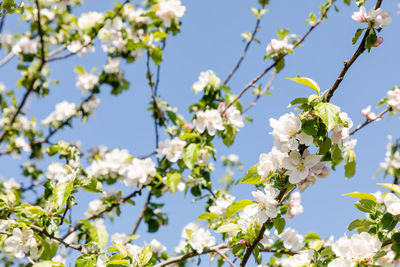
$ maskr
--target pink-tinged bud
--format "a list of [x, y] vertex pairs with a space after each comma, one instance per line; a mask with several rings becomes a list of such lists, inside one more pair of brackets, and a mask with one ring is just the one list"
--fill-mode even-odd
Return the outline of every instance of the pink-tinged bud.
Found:
[[242, 244], [246, 244], [247, 240], [246, 239], [242, 239], [238, 241], [240, 242], [238, 243]]
[[328, 177], [330, 173], [330, 169], [328, 167], [324, 166], [322, 169], [322, 171], [318, 176], [318, 178], [324, 178]]
[[383, 37], [377, 37], [377, 39], [375, 43], [374, 42], [373, 47], [377, 47], [381, 44], [382, 44], [384, 40]]
[[290, 220], [294, 218], [294, 215], [293, 215], [289, 213], [287, 214], [286, 214], [285, 218], [288, 220]]
[[368, 16], [366, 10], [364, 6], [362, 6], [358, 12], [353, 12], [352, 19], [356, 21], [361, 23], [366, 22], [368, 17], [366, 16]]
[[185, 124], [183, 128], [186, 130], [190, 130], [194, 128], [195, 127], [191, 124]]
[[362, 114], [365, 118], [369, 118], [368, 117], [371, 112], [371, 106], [368, 106], [368, 107], [364, 109], [361, 111]]
[[219, 108], [224, 108], [225, 107], [225, 103], [224, 102], [220, 102], [219, 104]]

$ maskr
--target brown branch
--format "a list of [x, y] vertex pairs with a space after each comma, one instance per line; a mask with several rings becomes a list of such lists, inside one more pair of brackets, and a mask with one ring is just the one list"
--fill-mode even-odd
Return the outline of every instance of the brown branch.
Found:
[[0, 62], [0, 67], [1, 67], [10, 61], [15, 55], [13, 52], [11, 52], [7, 54], [8, 55], [4, 57]]
[[293, 256], [294, 255], [298, 254], [298, 252], [292, 251], [279, 250], [271, 248], [266, 248], [262, 250], [259, 251], [264, 252], [277, 253], [289, 255]]
[[[366, 40], [369, 34], [369, 29], [367, 29], [359, 46], [356, 51], [350, 59], [350, 60], [344, 62], [344, 66], [341, 71], [331, 88], [328, 89], [328, 91], [326, 95], [327, 102], [329, 102], [342, 81], [343, 81], [344, 77], [349, 69], [352, 65], [357, 59], [366, 49], [365, 47], [366, 43]], [[381, 6], [382, 0], [378, 0], [376, 4], [375, 9], [379, 8]]]
[[[227, 84], [236, 71], [238, 70], [241, 64], [244, 59], [249, 48], [251, 44], [254, 40], [257, 33], [259, 29], [260, 21], [261, 23], [262, 16], [260, 16], [256, 21], [256, 23], [253, 31], [251, 35], [251, 37], [246, 44], [241, 56], [231, 72], [229, 74], [225, 80], [223, 84], [223, 85], [227, 85]], [[265, 5], [265, 3], [263, 3], [261, 9], [264, 9]]]
[[148, 195], [148, 196], [141, 212], [136, 222], [134, 227], [131, 232], [131, 235], [135, 235], [144, 216], [146, 210], [147, 210], [149, 202], [150, 202], [152, 195], [150, 191]]
[[[84, 219], [87, 220], [92, 220], [96, 219], [100, 217], [105, 213], [112, 210], [114, 208], [124, 204], [125, 203], [129, 200], [134, 197], [139, 193], [141, 192], [142, 188], [143, 187], [140, 187], [135, 190], [135, 191], [123, 198], [121, 200], [114, 203], [100, 211], [89, 216]], [[71, 234], [77, 230], [78, 226], [77, 224], [75, 227], [70, 227], [69, 231], [62, 237], [62, 241], [63, 240], [69, 236]]]
[[202, 253], [199, 253], [195, 251], [193, 251], [183, 255], [171, 258], [153, 266], [154, 267], [162, 267], [170, 265], [176, 263], [181, 262], [185, 260], [196, 256], [201, 255], [212, 253], [218, 253], [217, 250], [228, 248], [227, 244], [221, 243], [223, 244], [216, 245], [207, 249], [204, 249]]
[[243, 108], [242, 114], [245, 113], [251, 108], [256, 105], [257, 102], [265, 93], [269, 91], [272, 85], [272, 83], [275, 78], [277, 73], [275, 72], [273, 72], [270, 79], [264, 89], [260, 92], [259, 93], [251, 103], [244, 109]]
[[359, 125], [353, 130], [349, 133], [349, 135], [353, 135], [354, 134], [361, 129], [367, 125], [382, 118], [384, 115], [384, 114], [388, 112], [388, 109], [386, 109], [384, 110], [377, 115], [374, 119], [369, 119], [367, 118], [365, 122]]
[[[40, 11], [39, 2], [40, 1], [36, 0], [36, 7], [38, 11], [38, 18], [37, 22], [38, 26], [38, 32], [41, 45], [41, 61], [39, 66], [36, 72], [39, 73], [42, 69], [46, 63], [44, 51], [44, 44], [43, 33], [41, 25], [40, 16]], [[10, 122], [9, 127], [12, 127], [17, 117], [22, 110], [29, 96], [34, 89], [34, 85], [37, 79], [37, 77], [32, 77], [32, 79], [28, 87], [28, 89], [25, 93], [20, 104], [19, 105], [16, 112], [14, 113]], [[0, 143], [3, 141], [7, 134], [9, 129], [5, 129], [1, 135], [0, 138]]]
[[218, 249], [214, 249], [214, 251], [218, 254], [226, 261], [232, 266], [230, 267], [236, 267], [236, 265], [222, 252]]
[[[287, 54], [287, 53], [278, 56], [274, 63], [269, 66], [262, 72], [252, 80], [242, 89], [238, 95], [233, 101], [228, 104], [223, 112], [224, 113], [237, 101], [238, 101], [243, 94], [250, 88], [254, 86], [255, 86], [256, 81], [257, 82], [266, 74], [283, 60]], [[308, 36], [325, 18], [328, 11], [332, 5], [336, 0], [333, 0], [329, 6], [325, 9], [321, 15], [321, 16], [309, 29], [302, 37], [302, 38], [295, 43], [293, 47], [293, 49], [297, 48], [299, 45], [303, 43]]]
[[83, 247], [79, 244], [72, 244], [65, 242], [63, 238], [56, 237], [53, 235], [46, 232], [46, 230], [38, 226], [34, 225], [29, 225], [30, 228], [45, 235], [50, 238], [57, 241], [65, 246], [76, 250], [82, 252]]

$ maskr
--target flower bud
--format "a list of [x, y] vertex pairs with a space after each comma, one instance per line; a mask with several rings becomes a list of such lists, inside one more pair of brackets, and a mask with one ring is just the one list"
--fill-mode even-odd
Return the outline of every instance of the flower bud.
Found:
[[383, 43], [384, 39], [381, 37], [377, 37], [377, 38], [376, 42], [371, 46], [376, 47], [377, 47], [381, 44]]

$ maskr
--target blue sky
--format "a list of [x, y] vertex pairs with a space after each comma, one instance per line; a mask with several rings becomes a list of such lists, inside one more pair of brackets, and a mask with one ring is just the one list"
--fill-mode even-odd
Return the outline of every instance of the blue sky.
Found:
[[[168, 39], [162, 67], [159, 94], [188, 118], [187, 107], [199, 98], [190, 89], [201, 71], [212, 69], [223, 80], [236, 63], [244, 45], [239, 34], [253, 30], [255, 19], [249, 9], [256, 6], [257, 1], [221, 0], [188, 1], [182, 1], [187, 8], [180, 35]], [[234, 145], [226, 149], [220, 141], [217, 145], [217, 157], [232, 153], [239, 154], [245, 170], [257, 163], [259, 154], [269, 152], [273, 142], [268, 121], [271, 117], [276, 118], [294, 109], [287, 108], [289, 102], [296, 97], [307, 96], [313, 92], [307, 88], [284, 79], [298, 75], [313, 78], [324, 91], [333, 84], [343, 65], [343, 61], [349, 59], [357, 48], [350, 41], [360, 24], [351, 19], [351, 13], [357, 9], [354, 3], [349, 7], [338, 1], [340, 12], [330, 11], [327, 21], [323, 22], [294, 54], [286, 57], [286, 67], [275, 79], [272, 90], [273, 96], [265, 96], [246, 114], [255, 120], [251, 123], [246, 122], [246, 127], [241, 130]], [[345, 179], [342, 164], [327, 178], [308, 188], [302, 195], [304, 213], [287, 223], [301, 233], [316, 232], [323, 237], [333, 234], [337, 238], [343, 234], [351, 220], [365, 216], [354, 208], [354, 200], [340, 195], [353, 191], [372, 192], [382, 189], [375, 183], [383, 181], [382, 176], [372, 179], [386, 151], [387, 135], [391, 134], [395, 138], [400, 137], [400, 122], [395, 116], [374, 123], [357, 133], [357, 174], [350, 180]], [[141, 156], [154, 150], [153, 123], [147, 109], [150, 98], [150, 92], [145, 79], [145, 63], [143, 59], [136, 63], [124, 66], [125, 74], [131, 85], [130, 90], [117, 97], [110, 95], [108, 88], [102, 88], [101, 103], [95, 117], [83, 124], [75, 120], [73, 129], [68, 129], [56, 135], [53, 141], [60, 140], [72, 141], [81, 139], [85, 151], [96, 145], [105, 145], [111, 148], [127, 148], [131, 154]], [[369, 105], [375, 106], [388, 90], [398, 83], [399, 41], [397, 7], [395, 1], [384, 1], [382, 8], [390, 12], [394, 21], [380, 32], [385, 41], [381, 46], [361, 56], [351, 68], [332, 99], [333, 103], [340, 106], [353, 120], [356, 125], [364, 121], [360, 111]], [[272, 2], [268, 7], [270, 11], [263, 19], [257, 37], [262, 44], [253, 44], [241, 68], [230, 83], [233, 92], [238, 92], [270, 63], [263, 60], [267, 43], [276, 36], [277, 27], [288, 28], [294, 33], [303, 35], [309, 27], [304, 21], [310, 12], [318, 12], [323, 1], [301, 1], [281, 0]], [[44, 99], [32, 99], [27, 113], [41, 120], [54, 109], [55, 104], [64, 100], [79, 102], [82, 97], [79, 89], [75, 87], [75, 74], [72, 68], [82, 64], [87, 70], [105, 63], [106, 57], [98, 46], [96, 53], [51, 63], [52, 77], [60, 80], [60, 84], [52, 86], [50, 96]], [[156, 238], [168, 247], [170, 252], [178, 244], [182, 227], [195, 219], [203, 210], [204, 202], [193, 203], [191, 196], [167, 195], [157, 201], [167, 203], [162, 210], [168, 213], [169, 225], [161, 228], [157, 234], [147, 234], [145, 225], [141, 225], [138, 232], [141, 236], [137, 244]], [[113, 224], [107, 223], [108, 232], [130, 232], [144, 201], [137, 198], [137, 205], [123, 208], [122, 214]], [[20, 179], [19, 161], [8, 157], [0, 157], [1, 177]], [[1, 69], [2, 81], [10, 88], [14, 88], [19, 75], [15, 70], [16, 59]], [[87, 208], [87, 202], [96, 198], [95, 194], [80, 193], [77, 198], [79, 205], [73, 208], [73, 218], [78, 219]], [[80, 8], [78, 12], [93, 10], [103, 11], [112, 4], [108, 1], [87, 0], [85, 8]], [[232, 191], [237, 199], [251, 199], [252, 185], [238, 184]], [[14, 23], [18, 15], [14, 15], [12, 19], [7, 19], [4, 30], [15, 33], [23, 27]], [[217, 181], [225, 171], [217, 162], [213, 180], [217, 189]], [[245, 106], [253, 99], [248, 93], [242, 100]], [[374, 1], [367, 1], [367, 10], [374, 5]], [[235, 178], [239, 179], [243, 173], [237, 173]], [[269, 77], [263, 79], [264, 84]]]

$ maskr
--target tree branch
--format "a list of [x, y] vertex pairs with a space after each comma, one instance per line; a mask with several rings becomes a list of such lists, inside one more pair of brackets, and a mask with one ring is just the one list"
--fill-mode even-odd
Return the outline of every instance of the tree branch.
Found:
[[[362, 40], [358, 48], [349, 61], [344, 61], [344, 66], [341, 71], [331, 88], [329, 88], [326, 96], [327, 102], [329, 102], [342, 81], [343, 81], [344, 77], [349, 69], [352, 65], [362, 53], [366, 50], [365, 46], [366, 40], [369, 34], [369, 30], [367, 30], [364, 35]], [[376, 4], [375, 9], [379, 8], [381, 6], [382, 0], [378, 0]]]
[[349, 135], [353, 135], [354, 134], [361, 129], [367, 125], [382, 118], [384, 115], [384, 114], [388, 112], [388, 109], [386, 109], [384, 110], [377, 115], [374, 119], [369, 119], [367, 118], [365, 122], [359, 125], [353, 130], [349, 133]]
[[141, 212], [136, 222], [134, 227], [131, 232], [131, 235], [135, 235], [144, 216], [145, 212], [147, 209], [147, 208], [152, 196], [151, 192], [149, 192], [148, 196]]
[[273, 72], [270, 79], [265, 87], [255, 98], [244, 110], [243, 108], [242, 114], [246, 113], [249, 109], [256, 105], [257, 102], [261, 97], [263, 95], [271, 89], [272, 83], [275, 78], [277, 73], [275, 72]]
[[[231, 78], [239, 68], [246, 55], [247, 52], [251, 44], [254, 40], [257, 33], [259, 29], [260, 21], [261, 23], [262, 16], [260, 16], [256, 21], [256, 23], [253, 31], [251, 35], [251, 37], [246, 44], [241, 56], [236, 64], [223, 83], [223, 85], [227, 85], [229, 81]], [[262, 9], [264, 9], [265, 5], [265, 3], [262, 4]]]
[[207, 249], [203, 250], [202, 254], [195, 251], [193, 251], [188, 253], [180, 256], [174, 257], [153, 266], [154, 267], [162, 267], [170, 265], [176, 263], [181, 262], [185, 260], [196, 256], [201, 255], [212, 253], [219, 253], [215, 250], [225, 249], [223, 248], [228, 248], [227, 244], [221, 243], [223, 244], [216, 245]]
[[[231, 107], [235, 102], [239, 100], [242, 95], [250, 88], [254, 86], [255, 86], [256, 81], [257, 82], [266, 74], [277, 65], [278, 65], [280, 61], [284, 59], [286, 57], [287, 53], [286, 54], [282, 54], [276, 59], [274, 63], [269, 66], [262, 72], [252, 80], [245, 86], [234, 100], [226, 106], [225, 110], [221, 113], [225, 113], [229, 107]], [[297, 48], [299, 45], [303, 43], [308, 36], [325, 18], [328, 11], [332, 5], [336, 0], [333, 0], [329, 6], [325, 9], [321, 15], [321, 16], [309, 29], [302, 37], [302, 38], [295, 43], [293, 47], [293, 49]]]

